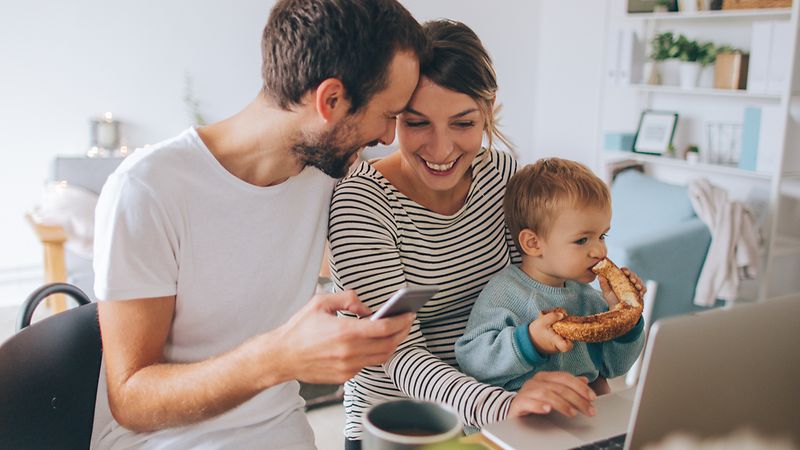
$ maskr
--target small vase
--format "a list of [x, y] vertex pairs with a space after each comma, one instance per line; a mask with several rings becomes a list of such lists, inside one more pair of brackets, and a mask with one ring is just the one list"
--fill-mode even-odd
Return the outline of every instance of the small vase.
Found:
[[680, 86], [684, 89], [696, 89], [701, 69], [702, 68], [700, 64], [696, 62], [681, 62], [679, 70], [680, 74]]
[[643, 70], [642, 82], [645, 84], [656, 85], [660, 84], [660, 78], [658, 70], [658, 63], [654, 61], [648, 61], [644, 63]]

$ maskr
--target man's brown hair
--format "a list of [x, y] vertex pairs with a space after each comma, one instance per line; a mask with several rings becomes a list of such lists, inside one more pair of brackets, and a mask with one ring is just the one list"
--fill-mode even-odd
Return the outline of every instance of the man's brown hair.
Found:
[[280, 107], [287, 110], [300, 103], [303, 96], [327, 78], [336, 78], [342, 82], [351, 103], [350, 113], [356, 112], [370, 100], [372, 96], [386, 87], [388, 67], [397, 51], [409, 51], [416, 54], [422, 63], [426, 58], [427, 42], [419, 24], [404, 7], [395, 0], [279, 0], [272, 10], [262, 35], [262, 71], [264, 93]]
[[605, 209], [611, 207], [611, 196], [607, 185], [584, 165], [574, 161], [557, 158], [546, 158], [521, 168], [507, 183], [504, 201], [504, 212], [507, 225], [517, 247], [522, 252], [519, 241], [519, 232], [524, 229], [529, 229], [541, 236], [546, 237], [559, 213], [567, 207], [582, 208], [596, 208]]

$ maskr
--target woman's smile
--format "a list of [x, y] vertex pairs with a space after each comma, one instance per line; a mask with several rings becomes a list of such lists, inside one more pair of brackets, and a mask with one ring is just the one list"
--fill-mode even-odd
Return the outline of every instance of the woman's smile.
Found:
[[455, 169], [458, 162], [461, 158], [460, 156], [453, 160], [447, 163], [437, 164], [429, 161], [417, 155], [419, 159], [430, 174], [436, 176], [446, 176], [450, 175], [456, 171]]

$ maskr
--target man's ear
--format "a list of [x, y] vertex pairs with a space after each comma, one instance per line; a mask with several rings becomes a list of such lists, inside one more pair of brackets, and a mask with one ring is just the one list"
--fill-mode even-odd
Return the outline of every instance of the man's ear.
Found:
[[539, 256], [543, 253], [542, 239], [533, 231], [527, 228], [521, 230], [518, 235], [518, 239], [522, 250], [527, 256]]
[[326, 122], [335, 121], [346, 115], [349, 108], [349, 102], [346, 97], [346, 91], [341, 81], [335, 78], [328, 78], [320, 83], [315, 92], [315, 107], [320, 115]]

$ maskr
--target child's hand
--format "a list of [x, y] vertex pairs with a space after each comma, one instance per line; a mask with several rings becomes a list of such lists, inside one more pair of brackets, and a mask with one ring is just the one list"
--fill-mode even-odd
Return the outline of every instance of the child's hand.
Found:
[[546, 355], [570, 351], [573, 347], [572, 341], [566, 339], [556, 333], [552, 329], [552, 324], [564, 318], [564, 315], [560, 312], [554, 311], [545, 314], [541, 314], [538, 318], [531, 322], [528, 328], [531, 340], [536, 350], [542, 355]]
[[[613, 292], [607, 279], [602, 276], [598, 276], [599, 283], [604, 297], [608, 304], [611, 310], [615, 305], [619, 303], [619, 300]], [[645, 283], [636, 274], [626, 267], [621, 267], [622, 272], [626, 275], [638, 291], [641, 299], [643, 299], [646, 291]]]

